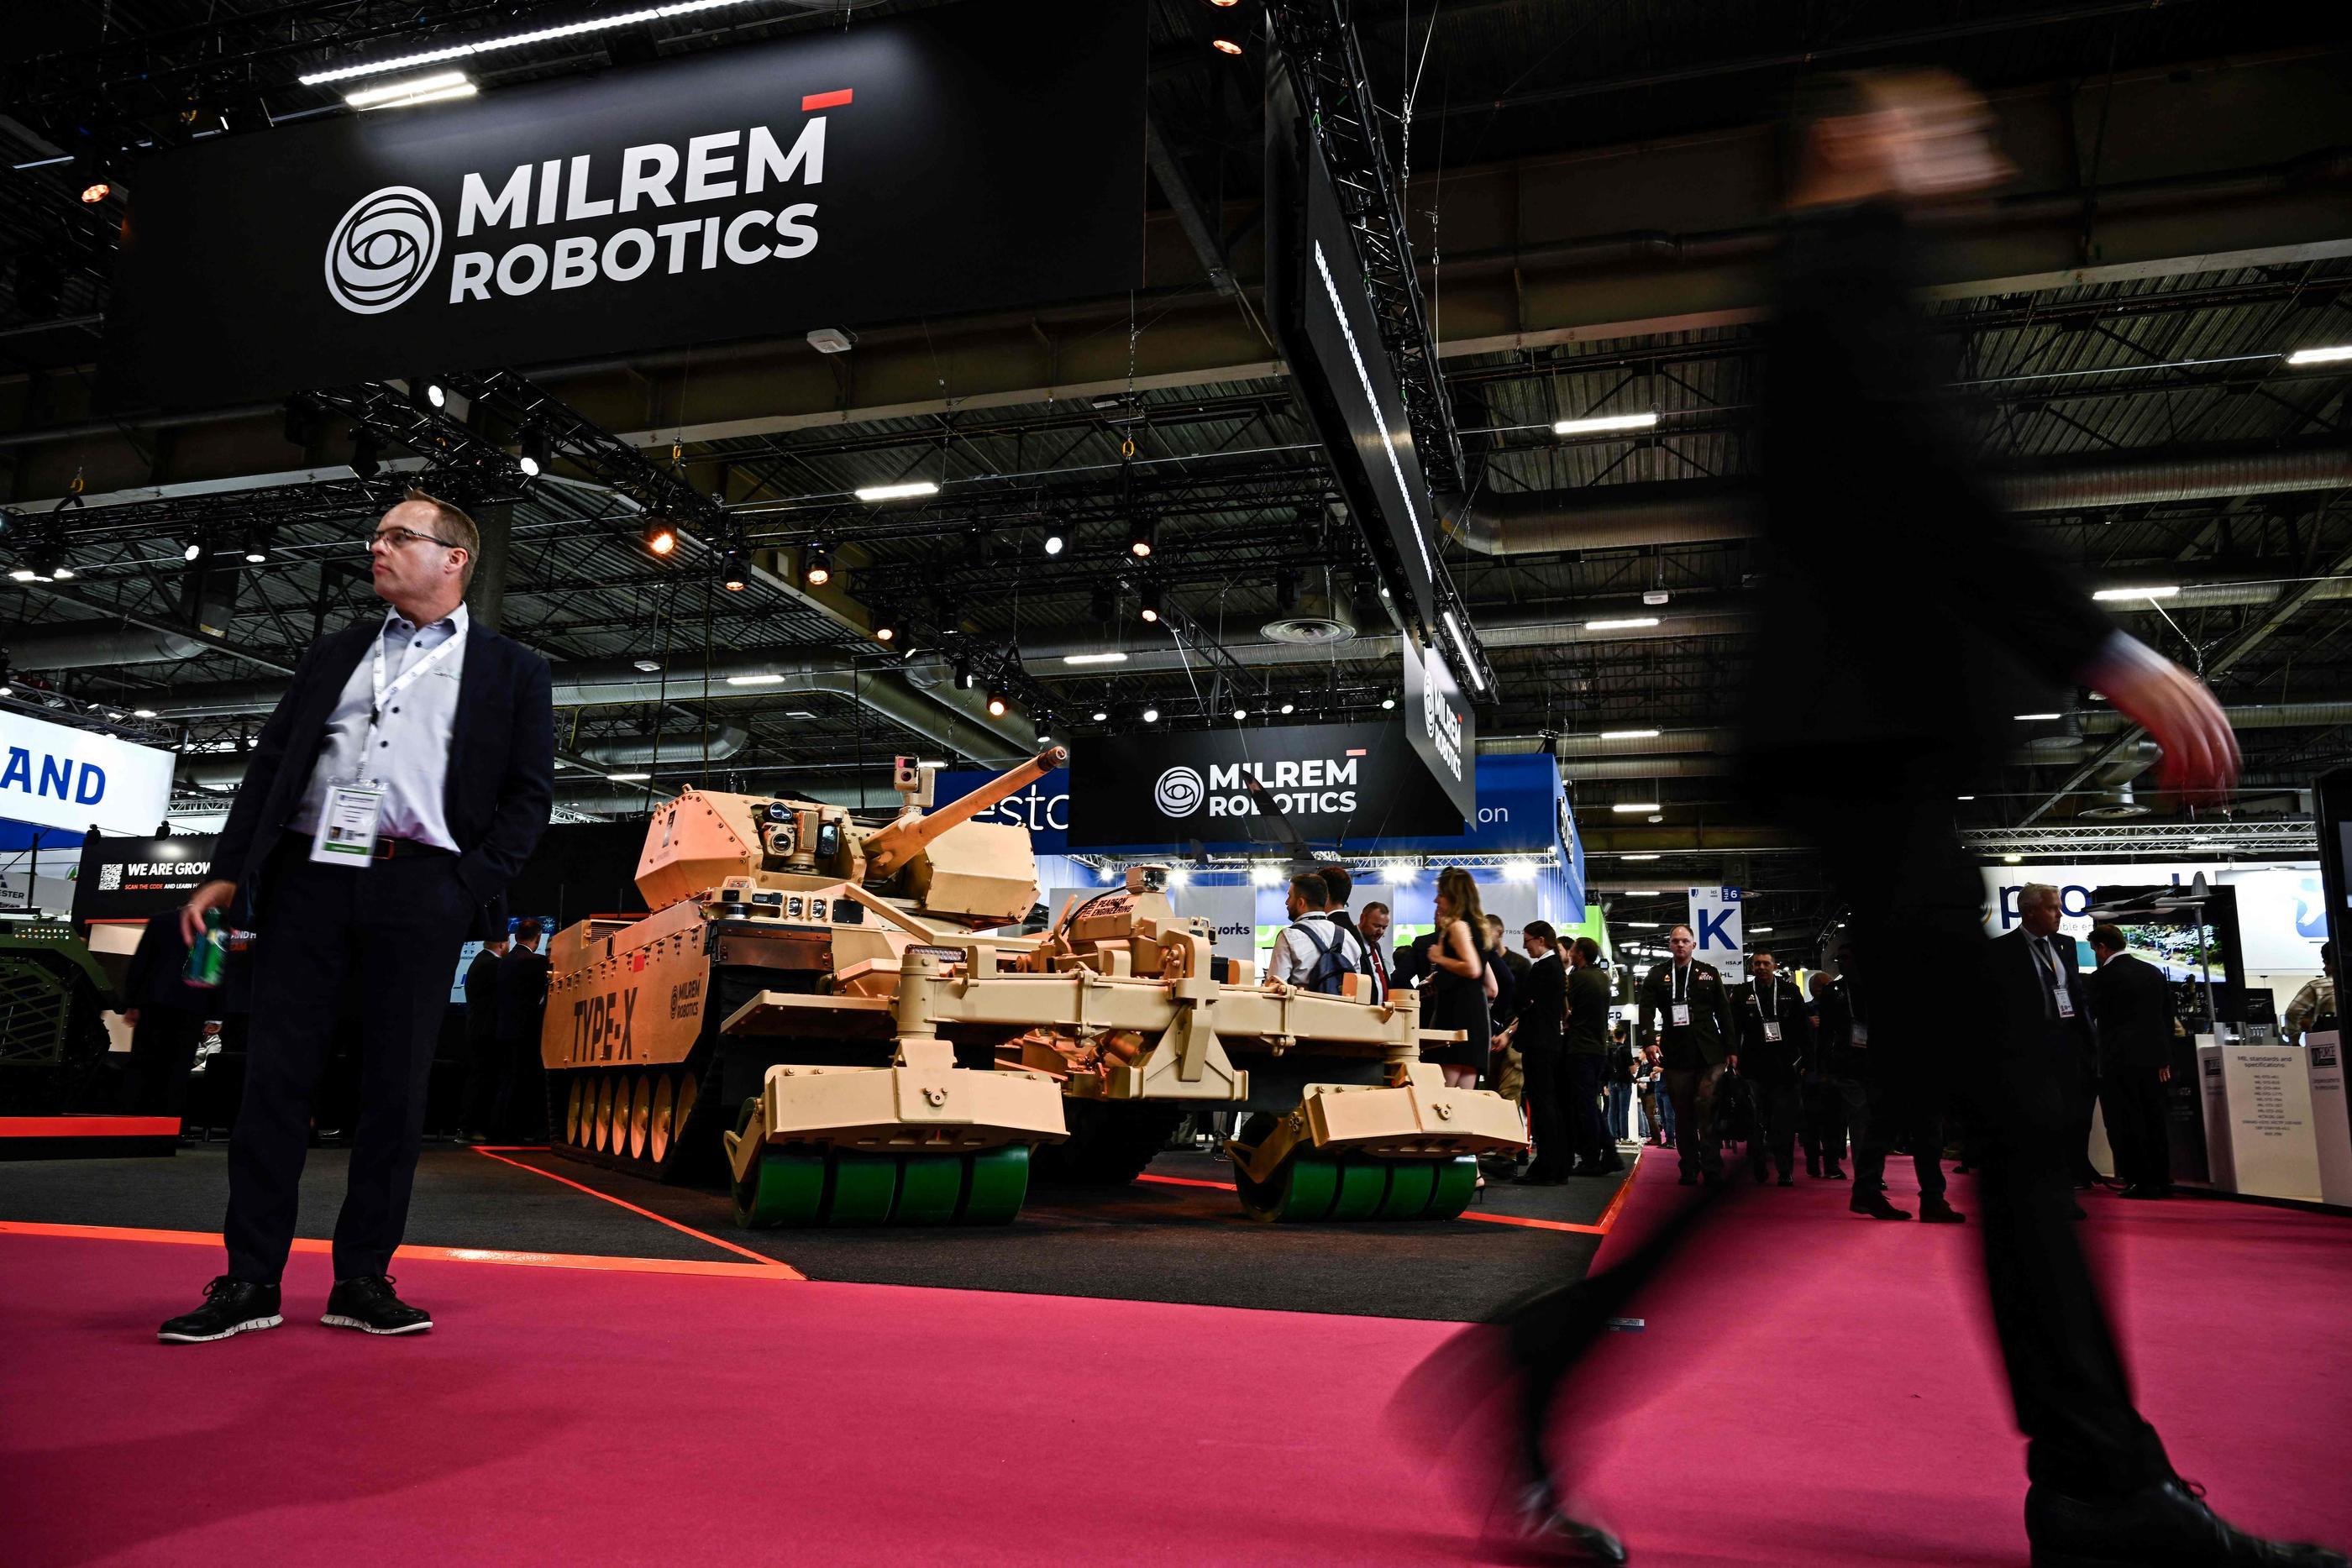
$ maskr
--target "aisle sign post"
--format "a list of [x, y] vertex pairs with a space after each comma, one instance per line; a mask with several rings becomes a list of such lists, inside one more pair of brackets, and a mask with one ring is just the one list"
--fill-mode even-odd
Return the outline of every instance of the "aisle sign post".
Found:
[[1741, 984], [1745, 976], [1741, 889], [1728, 887], [1694, 887], [1689, 889], [1689, 922], [1696, 942], [1694, 958], [1717, 966], [1728, 984]]

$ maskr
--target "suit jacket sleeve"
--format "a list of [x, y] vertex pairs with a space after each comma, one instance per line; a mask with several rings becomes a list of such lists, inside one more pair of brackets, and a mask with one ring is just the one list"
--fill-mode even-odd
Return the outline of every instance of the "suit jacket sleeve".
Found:
[[1645, 977], [1637, 988], [1638, 1019], [1635, 1039], [1637, 1044], [1645, 1043], [1654, 1032], [1657, 1005], [1650, 977]]
[[290, 685], [264, 725], [247, 760], [247, 768], [213, 853], [213, 865], [221, 881], [241, 877], [257, 835], [271, 825], [261, 821], [279, 772], [287, 764], [296, 713], [304, 706], [310, 685], [315, 679], [320, 651], [335, 640], [331, 638], [314, 643], [300, 660]]
[[476, 899], [486, 901], [508, 885], [528, 859], [548, 823], [553, 790], [553, 730], [551, 669], [541, 657], [519, 650], [520, 690], [514, 702], [512, 727], [508, 737], [491, 822], [481, 841], [458, 861], [457, 873]]

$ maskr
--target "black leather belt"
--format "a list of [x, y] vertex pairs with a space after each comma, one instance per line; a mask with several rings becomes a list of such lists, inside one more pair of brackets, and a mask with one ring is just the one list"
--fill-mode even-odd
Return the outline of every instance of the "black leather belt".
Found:
[[377, 838], [373, 852], [373, 859], [452, 856], [457, 852], [419, 841], [386, 836]]

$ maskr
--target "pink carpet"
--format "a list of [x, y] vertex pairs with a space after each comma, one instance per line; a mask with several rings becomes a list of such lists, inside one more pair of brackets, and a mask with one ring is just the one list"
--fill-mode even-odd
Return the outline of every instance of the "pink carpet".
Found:
[[[1440, 1445], [1453, 1474], [1434, 1473], [1389, 1405], [1406, 1372], [1454, 1331], [1426, 1322], [746, 1278], [680, 1277], [431, 1260], [398, 1264], [404, 1289], [436, 1310], [442, 1327], [423, 1340], [377, 1341], [316, 1326], [326, 1260], [296, 1255], [286, 1327], [210, 1347], [158, 1347], [153, 1323], [187, 1302], [213, 1262], [201, 1249], [128, 1241], [0, 1235], [0, 1559], [16, 1568], [89, 1563], [669, 1563], [704, 1561], [1391, 1563], [1492, 1561], [1459, 1482], [1486, 1445], [1472, 1433]], [[2019, 1452], [1977, 1331], [1968, 1233], [1848, 1221], [1828, 1186], [1755, 1194], [1706, 1278], [1643, 1304], [1646, 1330], [1613, 1337], [1598, 1380], [1615, 1392], [1573, 1416], [1575, 1431], [1604, 1434], [1587, 1492], [1649, 1563], [2021, 1563]], [[2352, 1539], [2343, 1302], [2352, 1299], [2352, 1223], [2208, 1202], [2136, 1207], [2100, 1198], [2097, 1222], [2116, 1231], [2145, 1401], [2183, 1468], [2248, 1523]], [[1631, 1226], [1677, 1196], [1657, 1161], [1626, 1212]]]

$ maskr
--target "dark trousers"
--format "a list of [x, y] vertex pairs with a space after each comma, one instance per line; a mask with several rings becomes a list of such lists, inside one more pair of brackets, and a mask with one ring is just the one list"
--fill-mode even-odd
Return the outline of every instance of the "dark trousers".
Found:
[[1614, 1143], [1606, 1127], [1601, 1108], [1606, 1057], [1596, 1053], [1571, 1053], [1565, 1058], [1568, 1065], [1567, 1109], [1572, 1143], [1584, 1167], [1591, 1171], [1617, 1162]]
[[1564, 1176], [1577, 1161], [1577, 1147], [1568, 1122], [1563, 1051], [1557, 1043], [1545, 1043], [1522, 1052], [1522, 1100], [1534, 1142], [1534, 1157], [1528, 1171], [1540, 1179]]
[[1715, 1124], [1715, 1097], [1726, 1067], [1719, 1062], [1699, 1069], [1667, 1069], [1664, 1075], [1664, 1085], [1673, 1107], [1679, 1170], [1683, 1176], [1705, 1175], [1720, 1176], [1724, 1167]]
[[168, 1007], [142, 1006], [133, 1031], [126, 1112], [133, 1115], [179, 1117], [186, 1103], [192, 1069], [202, 1035], [204, 1016]]
[[1853, 1164], [1854, 1194], [1858, 1197], [1875, 1193], [1883, 1178], [1887, 1157], [1897, 1142], [1906, 1143], [1923, 1203], [1945, 1202], [1948, 1182], [1942, 1166], [1943, 1126], [1935, 1102], [1935, 1088], [1906, 1074], [1884, 1082], [1876, 1078], [1861, 1086], [1864, 1109], [1862, 1132], [1856, 1135]]
[[[1884, 745], [1748, 759], [1758, 808], [1820, 848], [1833, 887], [1851, 906], [1861, 1016], [1868, 1021], [1874, 1097], [1893, 1107], [1938, 1103], [1930, 1092], [1948, 1086], [1973, 1116], [1985, 1153], [1976, 1197], [1990, 1307], [2033, 1482], [2085, 1496], [2121, 1495], [2172, 1472], [2159, 1440], [2139, 1414], [2074, 1220], [2063, 1089], [2051, 1057], [2032, 1050], [2034, 1029], [2024, 1020], [1995, 1019], [1991, 1031], [1952, 998], [1996, 996], [1981, 918], [1982, 877], [1953, 831], [1949, 801], [1979, 782], [1970, 763]], [[1511, 1314], [1512, 1343], [1523, 1369], [1521, 1428], [1528, 1462], [1549, 1475], [1546, 1419], [1564, 1376], [1643, 1286], [1666, 1269], [1707, 1260], [1710, 1249], [1688, 1245], [1755, 1189], [1742, 1186], [1685, 1209], [1619, 1262], [1571, 1287], [1530, 1298]], [[1937, 955], [1932, 982], [1917, 971], [1921, 952]]]
[[299, 1180], [307, 1151], [310, 1118], [341, 1004], [348, 995], [364, 1000], [359, 1011], [359, 1104], [345, 1198], [333, 1235], [336, 1278], [384, 1273], [404, 1229], [435, 1045], [463, 939], [474, 916], [474, 901], [456, 875], [454, 857], [398, 858], [355, 867], [312, 865], [306, 843], [289, 840], [273, 854], [258, 901], [252, 1019], [245, 1090], [229, 1150], [230, 1199], [225, 1226], [231, 1276], [265, 1284], [279, 1280], [295, 1232]]
[[2096, 1182], [2100, 1175], [2088, 1157], [2095, 1110], [2098, 1103], [2099, 1086], [2096, 1075], [2089, 1065], [2077, 1063], [2067, 1070], [2065, 1107], [2067, 1147], [2073, 1163], [2073, 1173], [2076, 1182]]
[[500, 1068], [498, 1096], [492, 1119], [486, 1128], [493, 1136], [523, 1141], [544, 1135], [545, 1092], [539, 1036], [501, 1038], [496, 1048]]
[[1798, 1130], [1802, 1113], [1800, 1087], [1793, 1078], [1783, 1082], [1749, 1081], [1756, 1121], [1748, 1150], [1751, 1168], [1760, 1176], [1769, 1159], [1778, 1176], [1792, 1174]]
[[2170, 1186], [2170, 1163], [2166, 1124], [2166, 1086], [2158, 1082], [2152, 1068], [2111, 1075], [2102, 1086], [2101, 1103], [2118, 1178], [2129, 1185], [2166, 1191]]
[[1812, 1086], [1816, 1139], [1825, 1168], [1836, 1166], [1846, 1157], [1850, 1139], [1856, 1161], [1866, 1136], [1868, 1107], [1866, 1087], [1862, 1080], [1849, 1076], [1823, 1075], [1817, 1085]]
[[496, 1033], [486, 1030], [478, 1034], [469, 1030], [466, 1040], [466, 1074], [460, 1102], [460, 1125], [467, 1133], [496, 1135], [495, 1120], [506, 1072]]

